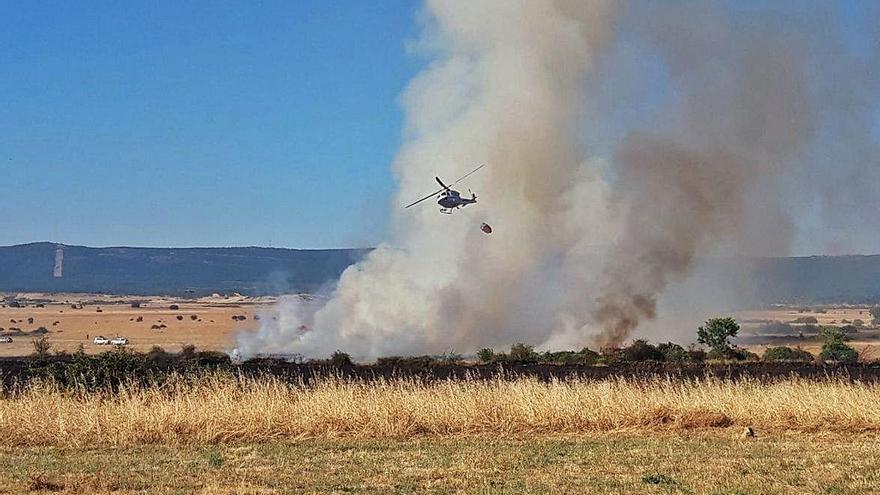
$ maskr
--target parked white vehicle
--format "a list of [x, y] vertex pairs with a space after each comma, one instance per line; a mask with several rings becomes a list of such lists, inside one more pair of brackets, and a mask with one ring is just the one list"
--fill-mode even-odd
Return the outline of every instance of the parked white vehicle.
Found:
[[6, 336], [2, 336], [1, 338], [0, 336], [0, 343], [12, 343], [13, 341], [14, 340], [10, 337]]
[[128, 339], [123, 337], [117, 337], [111, 340], [110, 339], [110, 344], [115, 345], [121, 345], [123, 346], [128, 344]]
[[110, 340], [102, 336], [97, 336], [93, 339], [93, 343], [96, 345], [108, 345], [112, 342]]

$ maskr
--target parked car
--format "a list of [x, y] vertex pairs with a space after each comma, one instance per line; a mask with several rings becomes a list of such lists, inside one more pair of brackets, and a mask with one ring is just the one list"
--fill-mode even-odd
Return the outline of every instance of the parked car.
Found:
[[107, 345], [111, 343], [112, 342], [108, 339], [102, 336], [97, 336], [93, 339], [93, 343], [96, 345]]
[[117, 337], [111, 340], [110, 339], [110, 344], [115, 345], [127, 345], [128, 343], [128, 339], [123, 337]]
[[13, 341], [14, 340], [10, 337], [6, 336], [0, 336], [0, 343], [12, 343]]

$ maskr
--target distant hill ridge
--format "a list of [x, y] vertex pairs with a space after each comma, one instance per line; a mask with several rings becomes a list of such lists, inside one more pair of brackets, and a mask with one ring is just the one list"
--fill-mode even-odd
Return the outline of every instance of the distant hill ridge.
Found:
[[[120, 247], [94, 248], [41, 242], [0, 248], [0, 292], [84, 292], [150, 295], [208, 294], [213, 292], [261, 295], [297, 292], [314, 292], [335, 282], [346, 268], [366, 256], [371, 249], [336, 249], [320, 250], [250, 247], [204, 248], [152, 248]], [[725, 261], [720, 264], [744, 277], [750, 291], [763, 303], [880, 303], [880, 255], [850, 255], [777, 258], [745, 258]]]
[[369, 249], [344, 249], [310, 250], [252, 247], [206, 248], [154, 248], [120, 247], [96, 248], [41, 242], [0, 248], [0, 292], [88, 292], [142, 295], [226, 292], [236, 292], [249, 295], [259, 295], [292, 292], [315, 292], [326, 284], [332, 284], [347, 267], [364, 257]]

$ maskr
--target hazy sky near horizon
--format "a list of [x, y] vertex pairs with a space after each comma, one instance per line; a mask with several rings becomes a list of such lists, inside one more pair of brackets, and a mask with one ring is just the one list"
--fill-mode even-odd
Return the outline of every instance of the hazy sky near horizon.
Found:
[[408, 0], [376, 2], [304, 2], [270, 1], [251, 9], [238, 2], [80, 2], [12, 1], [0, 3], [0, 165], [3, 172], [3, 218], [0, 245], [46, 240], [87, 245], [190, 246], [269, 245], [288, 247], [340, 247], [373, 245], [383, 238], [393, 185], [390, 164], [399, 145], [403, 118], [397, 98], [423, 61], [407, 52], [406, 43], [418, 37], [418, 2]]
[[[11, 0], [0, 3], [0, 163], [4, 227], [0, 232], [0, 246], [45, 240], [96, 246], [219, 246], [250, 245], [305, 248], [373, 246], [385, 237], [395, 186], [390, 166], [402, 140], [403, 113], [398, 99], [408, 83], [430, 60], [407, 49], [420, 35], [421, 0], [310, 2], [270, 1], [247, 5], [239, 2], [106, 1], [76, 2]], [[831, 231], [809, 197], [798, 208], [796, 219], [801, 229], [792, 251], [796, 254], [876, 251], [880, 237], [869, 228], [856, 232], [865, 239], [836, 248], [822, 238]], [[839, 1], [834, 25], [851, 53], [871, 52], [866, 1]], [[628, 101], [623, 116], [651, 107], [662, 90], [663, 68], [648, 59], [631, 61], [636, 74], [661, 77], [632, 83], [642, 100]], [[603, 120], [606, 156], [630, 123], [624, 119], [620, 128]], [[825, 3], [788, 1], [772, 5], [770, 9], [805, 10]], [[760, 0], [734, 2], [743, 10], [768, 7]], [[853, 230], [841, 230], [836, 237], [853, 238]], [[426, 192], [433, 188], [431, 177], [426, 177]]]

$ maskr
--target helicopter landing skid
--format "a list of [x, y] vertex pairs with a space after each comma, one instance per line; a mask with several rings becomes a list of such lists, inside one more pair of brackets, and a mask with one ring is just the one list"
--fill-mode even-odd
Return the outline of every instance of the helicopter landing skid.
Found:
[[449, 208], [441, 208], [439, 211], [442, 213], [451, 215], [452, 214], [454, 210]]

